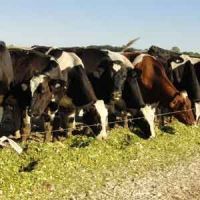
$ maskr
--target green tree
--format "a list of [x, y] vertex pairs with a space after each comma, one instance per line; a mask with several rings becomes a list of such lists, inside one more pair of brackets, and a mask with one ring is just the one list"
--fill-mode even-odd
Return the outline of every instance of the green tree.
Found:
[[175, 46], [171, 48], [171, 52], [172, 51], [179, 53], [180, 53], [180, 48], [176, 46]]

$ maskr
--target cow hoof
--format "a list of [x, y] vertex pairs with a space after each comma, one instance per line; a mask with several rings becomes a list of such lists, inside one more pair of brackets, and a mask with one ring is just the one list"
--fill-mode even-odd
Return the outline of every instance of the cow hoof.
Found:
[[152, 135], [148, 138], [151, 140], [155, 138], [155, 135]]
[[21, 134], [19, 130], [18, 129], [15, 133], [15, 137], [16, 139], [20, 139], [21, 138]]
[[44, 138], [44, 142], [51, 142], [52, 140], [52, 134], [51, 133], [53, 128], [50, 123], [51, 122], [45, 122], [44, 127], [45, 131]]
[[101, 134], [97, 135], [96, 139], [99, 140], [106, 140], [108, 136], [106, 133], [99, 133]]

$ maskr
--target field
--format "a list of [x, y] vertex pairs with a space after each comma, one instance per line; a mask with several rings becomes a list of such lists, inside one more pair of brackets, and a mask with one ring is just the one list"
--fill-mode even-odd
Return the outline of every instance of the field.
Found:
[[24, 152], [20, 155], [16, 154], [11, 148], [0, 149], [0, 199], [5, 200], [13, 199], [28, 200], [42, 199], [46, 200], [55, 199], [89, 199], [90, 196], [95, 196], [95, 193], [101, 189], [105, 184], [114, 180], [121, 183], [126, 177], [137, 178], [153, 170], [164, 170], [169, 167], [174, 165], [179, 162], [186, 161], [200, 153], [200, 127], [189, 127], [174, 121], [170, 126], [165, 127], [161, 130], [156, 129], [157, 137], [151, 140], [144, 140], [125, 129], [120, 128], [112, 130], [109, 134], [109, 138], [105, 141], [98, 141], [92, 138], [88, 138], [81, 136], [74, 136], [68, 139], [64, 142], [46, 143], [42, 143], [31, 141], [26, 144], [19, 144], [24, 147]]

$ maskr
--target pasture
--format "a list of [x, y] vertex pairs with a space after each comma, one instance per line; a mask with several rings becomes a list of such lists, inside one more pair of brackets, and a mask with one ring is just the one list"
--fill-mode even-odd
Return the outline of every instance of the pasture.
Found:
[[141, 176], [152, 170], [164, 169], [181, 161], [190, 159], [191, 157], [200, 153], [200, 127], [188, 127], [176, 121], [171, 124], [163, 128], [162, 131], [156, 128], [157, 138], [150, 140], [145, 140], [140, 138], [126, 129], [120, 128], [110, 130], [108, 139], [105, 141], [99, 141], [95, 139], [82, 136], [72, 136], [63, 142], [47, 143], [32, 141], [20, 144], [24, 149], [23, 153], [19, 155], [9, 148], [0, 149], [0, 199], [4, 200], [15, 199], [25, 200], [29, 199], [33, 200], [40, 199], [48, 200], [53, 199], [88, 199], [101, 189], [106, 183], [114, 180], [118, 182], [123, 182], [124, 178], [129, 177], [133, 178]]

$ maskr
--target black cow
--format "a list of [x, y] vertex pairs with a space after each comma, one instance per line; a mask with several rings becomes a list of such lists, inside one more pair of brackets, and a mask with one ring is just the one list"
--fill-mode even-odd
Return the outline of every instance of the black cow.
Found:
[[[66, 91], [65, 95], [61, 98], [67, 99], [68, 102], [71, 102], [71, 106], [74, 107], [74, 106], [78, 109], [84, 109], [84, 114], [83, 118], [85, 123], [89, 125], [94, 124], [99, 124], [91, 127], [94, 133], [98, 134], [97, 138], [106, 138], [107, 134], [106, 135], [107, 117], [107, 110], [105, 106], [103, 101], [99, 101], [96, 96], [93, 89], [91, 84], [87, 76], [85, 71], [84, 66], [81, 60], [76, 54], [72, 53], [65, 52], [60, 49], [55, 49], [46, 47], [42, 47], [34, 46], [33, 49], [45, 53], [54, 57], [57, 61], [59, 65], [59, 69], [61, 70], [62, 74], [62, 78], [66, 83], [65, 89]], [[55, 93], [53, 89], [52, 91], [55, 98], [55, 102], [59, 105], [60, 104], [60, 99]], [[41, 95], [37, 88], [34, 99], [35, 98], [39, 99], [37, 98]], [[37, 85], [43, 87], [46, 81], [42, 81]], [[34, 103], [40, 105], [40, 101], [36, 100]], [[71, 113], [72, 118], [75, 118], [75, 113]], [[60, 113], [61, 107], [59, 106], [59, 112], [56, 114]], [[69, 116], [69, 113], [65, 112], [67, 119], [67, 113]], [[62, 107], [64, 110], [69, 109]], [[92, 117], [85, 117], [87, 116], [94, 116]], [[68, 124], [67, 127], [72, 125]], [[32, 112], [36, 112], [33, 109]], [[55, 113], [52, 114], [55, 116]], [[66, 106], [69, 107], [69, 105]], [[70, 120], [65, 120], [68, 121]]]
[[[131, 117], [142, 117], [143, 115], [140, 109], [145, 106], [138, 83], [138, 79], [141, 73], [138, 69], [133, 69], [132, 64], [125, 56], [118, 52], [114, 52], [107, 50], [102, 50], [91, 48], [62, 48], [63, 50], [68, 51], [73, 51], [80, 57], [83, 62], [88, 76], [92, 84], [96, 94], [99, 99], [103, 99], [106, 104], [107, 104], [109, 112], [109, 117], [110, 127], [113, 127], [113, 121], [120, 121], [125, 120], [127, 116], [127, 112], [131, 112]], [[138, 125], [144, 131], [146, 135], [150, 136], [150, 129], [145, 120], [137, 120], [134, 125]]]
[[[28, 114], [28, 109], [31, 104], [32, 99], [32, 95], [30, 85], [30, 81], [32, 77], [36, 74], [47, 71], [50, 69], [56, 69], [57, 64], [55, 60], [52, 60], [51, 56], [44, 55], [38, 52], [31, 50], [13, 48], [8, 50], [11, 56], [14, 74], [14, 80], [12, 86], [5, 99], [5, 105], [9, 108], [12, 110], [13, 105], [9, 107], [7, 98], [9, 99], [10, 97], [15, 98], [16, 106], [22, 113], [19, 115], [22, 116], [21, 120], [20, 131], [24, 140], [27, 139], [27, 138], [30, 133], [30, 127], [31, 129], [30, 121], [30, 117]], [[2, 126], [7, 128], [6, 123], [9, 123], [9, 121], [7, 117], [8, 112], [4, 112], [3, 116], [4, 122]], [[14, 128], [17, 133], [19, 132], [18, 128], [19, 128], [19, 126]], [[12, 120], [19, 120], [14, 117], [15, 114], [13, 112], [13, 116]], [[51, 95], [51, 93], [50, 92], [45, 94], [47, 97]], [[14, 101], [12, 101], [12, 104], [13, 104]]]
[[13, 71], [12, 63], [10, 55], [6, 46], [5, 42], [1, 41], [0, 42], [0, 121], [1, 121], [3, 113], [3, 108], [2, 106], [3, 100], [9, 89], [11, 84], [12, 83], [14, 78]]

